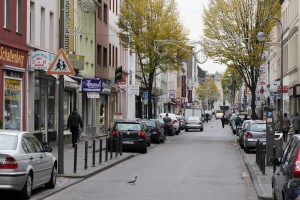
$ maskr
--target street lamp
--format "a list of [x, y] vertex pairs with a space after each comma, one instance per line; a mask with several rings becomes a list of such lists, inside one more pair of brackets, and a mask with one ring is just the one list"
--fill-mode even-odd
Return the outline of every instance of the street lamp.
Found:
[[263, 20], [260, 24], [260, 29], [261, 31], [257, 33], [257, 39], [261, 42], [265, 41], [266, 37], [266, 33], [262, 31], [262, 27], [265, 23], [267, 21], [271, 19], [276, 21], [280, 24], [281, 28], [281, 60], [280, 65], [281, 69], [280, 84], [280, 91], [279, 89], [280, 95], [280, 129], [282, 132], [283, 124], [283, 27], [282, 23], [279, 19], [272, 17], [271, 17]]

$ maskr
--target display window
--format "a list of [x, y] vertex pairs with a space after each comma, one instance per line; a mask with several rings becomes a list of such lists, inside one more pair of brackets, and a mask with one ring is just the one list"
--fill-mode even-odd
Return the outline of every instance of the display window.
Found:
[[4, 117], [3, 128], [6, 129], [21, 130], [22, 123], [22, 80], [21, 78], [17, 78], [9, 77], [5, 76], [4, 79], [4, 109]]

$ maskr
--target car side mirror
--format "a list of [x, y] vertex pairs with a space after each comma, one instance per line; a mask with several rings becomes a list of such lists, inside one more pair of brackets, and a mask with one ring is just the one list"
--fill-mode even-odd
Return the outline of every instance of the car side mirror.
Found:
[[45, 146], [44, 147], [44, 151], [47, 152], [52, 152], [52, 147], [48, 145], [47, 145]]
[[276, 166], [280, 165], [280, 162], [278, 158], [276, 157], [270, 157], [268, 163], [266, 164], [271, 165], [276, 165]]

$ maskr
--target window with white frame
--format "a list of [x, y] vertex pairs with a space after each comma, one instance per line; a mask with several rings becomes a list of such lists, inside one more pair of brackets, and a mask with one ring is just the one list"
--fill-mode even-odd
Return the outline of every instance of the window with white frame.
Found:
[[22, 33], [22, 0], [17, 0], [16, 3], [16, 32], [18, 33]]
[[10, 0], [4, 0], [4, 28], [9, 29], [10, 29], [10, 23], [11, 25], [10, 18]]

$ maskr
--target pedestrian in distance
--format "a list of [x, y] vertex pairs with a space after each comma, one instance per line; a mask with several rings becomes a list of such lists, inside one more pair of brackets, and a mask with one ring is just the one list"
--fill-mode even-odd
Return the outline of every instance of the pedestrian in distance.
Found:
[[78, 137], [79, 127], [80, 125], [81, 129], [83, 128], [83, 124], [82, 119], [80, 114], [78, 113], [76, 108], [75, 107], [70, 115], [69, 115], [67, 123], [67, 128], [71, 130], [70, 131], [72, 134], [72, 146], [73, 148], [78, 141]]
[[223, 113], [223, 115], [221, 119], [222, 125], [223, 129], [225, 125], [225, 119], [226, 121], [225, 117], [225, 113]]
[[289, 129], [290, 129], [291, 123], [287, 116], [287, 113], [284, 113], [283, 122], [283, 131], [282, 129], [283, 135], [283, 139], [286, 143], [287, 141], [287, 137]]
[[171, 135], [172, 134], [171, 131], [172, 133], [171, 128], [171, 124], [172, 120], [171, 117], [168, 116], [168, 114], [167, 112], [165, 117], [163, 117], [164, 125], [164, 130], [166, 135]]
[[298, 111], [296, 114], [295, 112], [295, 117], [293, 118], [292, 123], [293, 129], [295, 134], [299, 134], [300, 124], [300, 117]]

